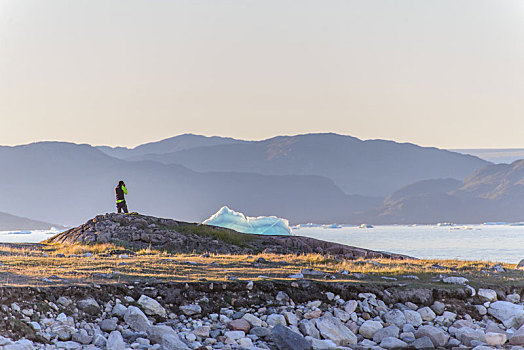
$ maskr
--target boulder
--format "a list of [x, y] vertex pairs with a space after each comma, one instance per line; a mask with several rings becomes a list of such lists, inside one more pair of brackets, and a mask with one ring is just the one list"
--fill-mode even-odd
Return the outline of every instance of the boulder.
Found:
[[316, 329], [315, 320], [310, 320], [304, 319], [300, 321], [298, 326], [300, 331], [306, 336], [309, 336], [318, 339], [320, 339], [320, 334], [317, 328]]
[[286, 319], [285, 319], [284, 315], [278, 314], [272, 314], [267, 317], [266, 321], [269, 326], [272, 327], [276, 326], [278, 324], [285, 326], [287, 325]]
[[357, 344], [357, 338], [353, 332], [348, 328], [339, 320], [329, 315], [317, 318], [315, 322], [316, 326], [320, 333], [325, 339], [329, 339], [339, 346], [344, 346], [353, 345]]
[[386, 337], [381, 341], [380, 346], [381, 348], [388, 349], [400, 349], [408, 347], [407, 343], [397, 338], [393, 337]]
[[509, 339], [509, 343], [513, 345], [518, 345], [523, 346], [524, 344], [524, 326], [521, 326]]
[[253, 327], [261, 327], [262, 325], [262, 320], [259, 318], [251, 314], [248, 313], [244, 315], [243, 316], [242, 318], [249, 322]]
[[137, 302], [145, 313], [148, 315], [157, 315], [165, 318], [167, 314], [165, 308], [161, 306], [159, 302], [145, 295], [142, 295]]
[[179, 307], [180, 309], [185, 315], [190, 316], [194, 315], [199, 314], [202, 312], [202, 309], [200, 305], [196, 304], [193, 304], [189, 305], [183, 305]]
[[392, 325], [387, 327], [380, 329], [375, 333], [373, 337], [373, 341], [377, 343], [381, 343], [384, 338], [391, 337], [398, 338], [400, 330], [397, 326], [393, 325]]
[[502, 322], [506, 328], [518, 328], [524, 324], [524, 310], [522, 306], [514, 304], [510, 302], [504, 301], [496, 301], [491, 303], [488, 309], [488, 313], [495, 318]]
[[420, 314], [420, 315], [423, 321], [432, 321], [436, 318], [436, 314], [435, 313], [431, 308], [427, 307], [423, 307], [416, 311]]
[[118, 331], [112, 331], [109, 336], [107, 340], [106, 347], [107, 350], [125, 350], [126, 346], [126, 345], [120, 332]]
[[497, 333], [489, 332], [485, 334], [486, 343], [491, 346], [501, 346], [505, 344], [507, 340], [507, 338], [506, 334], [502, 333]]
[[164, 336], [163, 336], [161, 345], [162, 345], [163, 350], [188, 350], [190, 349], [185, 343], [181, 341], [178, 335], [175, 335], [169, 334]]
[[271, 330], [271, 337], [275, 344], [278, 350], [308, 350], [312, 349], [311, 343], [306, 340], [305, 337], [299, 334], [292, 331], [286, 327], [280, 324], [276, 324]]
[[420, 313], [409, 309], [410, 310], [404, 310], [404, 314], [406, 321], [406, 323], [411, 325], [415, 327], [419, 327], [422, 323], [423, 321]]
[[478, 296], [483, 298], [488, 301], [493, 301], [497, 300], [497, 292], [491, 289], [479, 289], [477, 293]]
[[162, 339], [165, 335], [169, 335], [178, 336], [176, 331], [171, 327], [166, 325], [156, 325], [149, 327], [147, 331], [148, 337], [148, 338], [151, 342], [160, 344], [162, 343]]
[[137, 307], [133, 306], [129, 306], [124, 315], [124, 320], [129, 327], [134, 330], [138, 332], [147, 332], [147, 331], [151, 325], [146, 315]]
[[100, 306], [97, 301], [93, 298], [86, 298], [88, 299], [79, 300], [77, 303], [78, 308], [85, 312], [86, 313], [92, 315], [96, 315], [100, 310]]
[[397, 309], [392, 309], [394, 310], [387, 311], [383, 316], [384, 321], [390, 324], [396, 325], [397, 327], [402, 328], [405, 323], [406, 325], [406, 318], [403, 312]]
[[412, 346], [416, 349], [431, 349], [435, 348], [435, 347], [431, 339], [427, 336], [423, 336], [423, 337], [416, 339], [412, 344]]
[[373, 339], [373, 337], [377, 331], [383, 328], [382, 323], [377, 321], [371, 320], [367, 320], [360, 326], [359, 330], [359, 334], [360, 334], [365, 338], [369, 339]]
[[238, 330], [243, 331], [247, 334], [249, 331], [251, 327], [250, 323], [245, 319], [244, 318], [240, 318], [240, 319], [233, 320], [231, 321], [227, 324], [227, 328], [231, 330]]
[[447, 343], [449, 339], [449, 335], [440, 329], [436, 327], [429, 325], [423, 325], [418, 328], [415, 333], [415, 338], [421, 338], [425, 336], [429, 337], [433, 343], [435, 347], [444, 347]]

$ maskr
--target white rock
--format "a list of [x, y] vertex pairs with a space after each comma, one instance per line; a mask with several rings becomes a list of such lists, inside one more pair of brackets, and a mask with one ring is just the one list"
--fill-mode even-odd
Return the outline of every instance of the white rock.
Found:
[[482, 289], [482, 288], [477, 291], [478, 296], [482, 297], [491, 302], [497, 300], [497, 292], [491, 289]]
[[348, 300], [344, 305], [344, 311], [345, 311], [350, 314], [352, 314], [356, 309], [358, 305], [357, 301], [353, 300]]
[[261, 327], [262, 325], [262, 320], [259, 318], [249, 313], [247, 313], [241, 318], [243, 318], [247, 321], [254, 327]]
[[420, 314], [420, 315], [423, 321], [433, 321], [436, 317], [436, 315], [432, 309], [428, 307], [423, 307], [416, 311]]
[[405, 323], [406, 325], [406, 319], [403, 312], [397, 309], [392, 309], [394, 310], [387, 311], [383, 316], [384, 321], [390, 324], [393, 324], [400, 328], [402, 328]]
[[188, 305], [183, 305], [179, 307], [182, 312], [186, 315], [190, 316], [194, 315], [199, 314], [202, 312], [202, 309], [200, 305], [196, 304], [192, 304]]
[[339, 319], [343, 322], [347, 322], [350, 318], [350, 314], [345, 311], [341, 310], [342, 309], [335, 308], [333, 312], [335, 317]]
[[106, 346], [107, 350], [125, 350], [126, 347], [122, 336], [120, 332], [115, 330], [115, 331], [111, 332], [107, 340]]
[[462, 277], [456, 277], [452, 276], [450, 277], [444, 277], [442, 280], [442, 282], [449, 284], [453, 284], [464, 285], [470, 281], [466, 278]]
[[380, 347], [387, 349], [400, 349], [405, 348], [409, 345], [408, 344], [401, 340], [393, 337], [386, 337], [388, 338], [384, 338], [380, 344]]
[[383, 327], [382, 323], [377, 321], [371, 320], [367, 320], [360, 326], [359, 330], [359, 334], [360, 334], [365, 338], [369, 339], [373, 339], [374, 334], [379, 330], [383, 328]]
[[491, 303], [488, 310], [488, 313], [503, 323], [506, 328], [519, 328], [524, 322], [524, 310], [522, 306], [518, 305], [505, 301], [496, 301]]
[[475, 308], [480, 315], [483, 316], [487, 314], [487, 308], [482, 305], [474, 305]]
[[323, 340], [318, 339], [308, 336], [304, 338], [309, 341], [311, 343], [312, 347], [313, 350], [319, 350], [336, 349], [337, 345], [332, 341], [327, 339]]
[[485, 334], [486, 343], [491, 346], [501, 346], [506, 343], [507, 339], [507, 338], [506, 334], [500, 333], [495, 333], [489, 332]]
[[419, 327], [422, 323], [423, 321], [420, 313], [416, 311], [410, 310], [404, 310], [404, 314], [407, 324], [409, 324], [415, 327]]
[[436, 327], [429, 325], [423, 325], [418, 328], [415, 333], [416, 338], [420, 338], [426, 336], [430, 338], [433, 343], [435, 347], [442, 347], [446, 345], [449, 339], [449, 335], [440, 329]]
[[240, 339], [245, 337], [245, 333], [242, 331], [227, 331], [229, 332], [225, 332], [224, 336], [234, 341], [236, 341]]
[[277, 314], [272, 314], [268, 316], [266, 321], [269, 326], [272, 327], [276, 326], [278, 324], [282, 324], [283, 326], [287, 326], [286, 320], [284, 316], [285, 315]]
[[299, 328], [302, 333], [306, 336], [309, 336], [318, 339], [320, 338], [320, 334], [317, 328], [316, 329], [315, 320], [310, 320], [304, 319], [299, 322]]
[[142, 295], [139, 299], [137, 303], [141, 306], [142, 310], [148, 315], [158, 315], [162, 317], [166, 317], [167, 315], [166, 310], [161, 306], [159, 302], [145, 295]]
[[340, 346], [344, 346], [353, 345], [357, 344], [357, 338], [354, 333], [345, 326], [341, 321], [334, 317], [329, 315], [325, 315], [325, 316], [318, 318], [315, 322], [317, 328], [322, 336], [326, 339], [330, 339], [336, 344]]
[[[162, 348], [165, 350], [189, 350], [189, 348], [186, 344], [181, 341], [178, 335], [175, 335], [169, 334], [162, 337]], [[152, 347], [148, 348], [152, 350]]]
[[129, 306], [126, 311], [124, 315], [124, 319], [129, 327], [138, 332], [145, 332], [150, 328], [150, 323], [146, 315], [137, 307], [133, 306]]

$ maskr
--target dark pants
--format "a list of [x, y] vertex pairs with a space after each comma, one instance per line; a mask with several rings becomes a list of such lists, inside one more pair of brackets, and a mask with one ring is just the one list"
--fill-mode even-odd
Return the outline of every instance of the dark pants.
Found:
[[124, 213], [128, 213], [128, 210], [127, 205], [125, 200], [122, 202], [120, 202], [116, 204], [117, 208], [117, 213], [121, 213], [122, 210]]

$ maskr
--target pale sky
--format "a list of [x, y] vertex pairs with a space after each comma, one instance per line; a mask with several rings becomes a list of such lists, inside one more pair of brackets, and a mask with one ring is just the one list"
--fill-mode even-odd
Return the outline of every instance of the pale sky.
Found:
[[447, 148], [504, 147], [524, 147], [524, 1], [494, 0], [291, 0], [189, 0], [181, 1], [143, 0], [0, 0], [0, 144], [12, 145], [41, 140], [59, 140], [83, 143], [131, 146], [187, 132], [250, 139], [261, 139], [277, 135], [313, 132], [335, 132], [365, 139], [381, 138]]

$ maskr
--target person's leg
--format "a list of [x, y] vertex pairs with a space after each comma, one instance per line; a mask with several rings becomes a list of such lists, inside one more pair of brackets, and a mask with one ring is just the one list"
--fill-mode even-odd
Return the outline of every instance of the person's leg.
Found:
[[120, 215], [122, 208], [121, 203], [117, 203], [116, 207], [117, 205], [117, 213], [119, 213]]
[[124, 201], [123, 204], [123, 211], [126, 215], [128, 212], [127, 203]]

